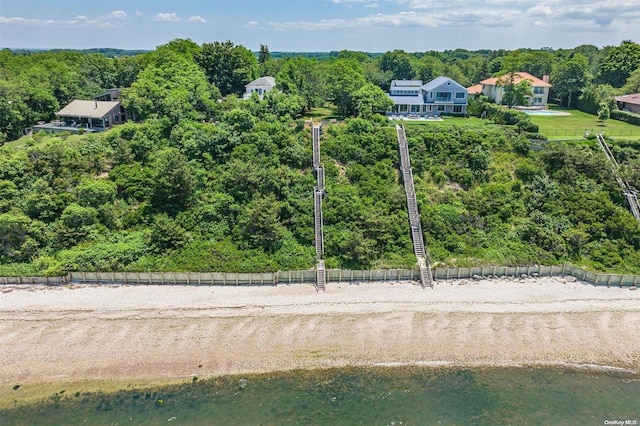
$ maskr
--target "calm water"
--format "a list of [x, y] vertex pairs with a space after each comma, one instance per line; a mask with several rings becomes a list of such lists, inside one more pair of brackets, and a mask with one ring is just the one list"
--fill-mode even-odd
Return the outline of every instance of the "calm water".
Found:
[[630, 420], [626, 425], [640, 424], [640, 380], [627, 377], [560, 370], [547, 370], [520, 368], [492, 369], [434, 369], [413, 367], [366, 369], [342, 369], [319, 371], [301, 371], [255, 376], [241, 376], [227, 377], [143, 391], [125, 391], [108, 395], [96, 394], [54, 395], [42, 404], [0, 412], [0, 425], [127, 425], [131, 424], [210, 425], [506, 425], [604, 425], [605, 421]]

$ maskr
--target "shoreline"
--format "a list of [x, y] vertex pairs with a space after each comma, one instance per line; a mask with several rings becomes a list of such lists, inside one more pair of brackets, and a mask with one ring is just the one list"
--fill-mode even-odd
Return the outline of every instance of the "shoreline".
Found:
[[8, 410], [41, 403], [49, 403], [52, 398], [70, 401], [79, 394], [86, 395], [109, 395], [121, 392], [140, 391], [156, 391], [162, 387], [182, 386], [194, 383], [206, 383], [217, 378], [237, 378], [251, 381], [273, 375], [279, 375], [296, 372], [311, 374], [335, 370], [353, 371], [382, 369], [395, 370], [426, 369], [432, 371], [438, 371], [454, 369], [492, 370], [497, 369], [532, 369], [548, 371], [558, 371], [582, 374], [609, 375], [636, 381], [640, 381], [640, 371], [605, 365], [565, 363], [500, 363], [496, 364], [474, 363], [457, 364], [449, 361], [418, 361], [409, 363], [378, 363], [370, 365], [350, 365], [330, 367], [315, 367], [268, 371], [201, 376], [189, 376], [169, 378], [128, 379], [94, 379], [50, 381], [27, 383], [11, 393], [3, 389], [0, 393], [0, 410]]
[[283, 371], [359, 367], [516, 367], [569, 368], [638, 376], [640, 369], [640, 336], [633, 327], [640, 321], [640, 292], [622, 288], [597, 287], [561, 278], [540, 278], [519, 280], [437, 281], [433, 290], [408, 283], [329, 283], [325, 293], [317, 293], [312, 285], [299, 284], [258, 287], [130, 286], [126, 285], [0, 286], [0, 407], [15, 400], [33, 401], [29, 389], [55, 389], [64, 384], [83, 383], [86, 389], [137, 384], [182, 383], [196, 377], [203, 379], [219, 376], [261, 374]]

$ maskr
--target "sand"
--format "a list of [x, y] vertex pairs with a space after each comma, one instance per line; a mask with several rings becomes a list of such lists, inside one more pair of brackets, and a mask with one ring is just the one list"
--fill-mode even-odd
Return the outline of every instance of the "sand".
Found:
[[302, 368], [414, 364], [437, 365], [541, 365], [564, 363], [607, 366], [640, 372], [640, 292], [618, 287], [596, 287], [564, 278], [540, 278], [469, 281], [439, 281], [432, 290], [408, 283], [328, 283], [326, 292], [316, 292], [313, 286], [300, 284], [256, 287], [136, 286], [69, 285], [56, 287], [36, 286], [0, 286], [0, 394], [18, 384], [88, 380], [111, 380], [122, 381], [175, 379], [239, 373], [255, 373]]

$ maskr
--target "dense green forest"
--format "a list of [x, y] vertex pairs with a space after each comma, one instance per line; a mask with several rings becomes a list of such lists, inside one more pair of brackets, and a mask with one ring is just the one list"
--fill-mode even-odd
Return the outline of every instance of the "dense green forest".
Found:
[[[410, 267], [414, 262], [403, 189], [397, 170], [398, 157], [394, 125], [374, 111], [386, 108], [383, 90], [392, 78], [430, 78], [444, 73], [466, 85], [499, 71], [512, 59], [532, 74], [558, 73], [558, 64], [586, 59], [584, 86], [571, 95], [583, 103], [594, 86], [600, 102], [616, 90], [629, 90], [637, 79], [638, 67], [614, 70], [608, 65], [622, 53], [629, 62], [640, 61], [635, 42], [602, 49], [584, 46], [568, 51], [469, 52], [457, 51], [410, 54], [398, 51], [377, 55], [343, 51], [322, 59], [303, 57], [272, 58], [265, 45], [257, 55], [228, 41], [199, 45], [186, 40], [175, 40], [153, 51], [132, 57], [109, 58], [98, 53], [46, 52], [25, 55], [0, 51], [0, 128], [7, 142], [0, 149], [0, 275], [61, 274], [71, 270], [268, 271], [314, 267], [313, 176], [310, 130], [304, 119], [321, 107], [332, 104], [344, 121], [324, 126], [321, 152], [327, 175], [324, 212], [326, 264], [330, 268]], [[447, 123], [409, 126], [407, 130], [426, 241], [434, 262], [455, 265], [480, 264], [521, 264], [570, 262], [601, 270], [640, 273], [640, 227], [628, 210], [596, 144], [587, 140], [570, 144], [550, 143], [541, 151], [531, 151], [528, 138], [536, 127], [519, 115], [496, 111], [486, 123], [470, 125], [465, 118], [449, 119]], [[123, 104], [142, 118], [140, 123], [125, 123], [103, 134], [19, 137], [23, 127], [50, 116], [73, 98], [87, 98], [110, 87], [123, 87]], [[611, 141], [629, 182], [639, 187], [640, 144], [633, 142]], [[238, 97], [247, 81], [264, 74], [276, 75], [280, 90], [242, 102]]]

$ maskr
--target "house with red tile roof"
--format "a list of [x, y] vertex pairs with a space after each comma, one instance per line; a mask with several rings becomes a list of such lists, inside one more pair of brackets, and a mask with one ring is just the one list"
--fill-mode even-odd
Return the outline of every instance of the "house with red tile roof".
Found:
[[[532, 92], [529, 97], [529, 106], [535, 106], [542, 107], [546, 106], [548, 102], [549, 90], [552, 86], [549, 84], [547, 75], [540, 79], [526, 72], [517, 72], [512, 83], [517, 84], [526, 79], [532, 85]], [[502, 76], [489, 78], [482, 81], [478, 84], [467, 88], [468, 94], [477, 96], [481, 94], [493, 99], [497, 104], [501, 104], [504, 98], [505, 88], [500, 84]]]
[[640, 114], [640, 93], [631, 94], [623, 95], [615, 97], [615, 99], [618, 104], [618, 108], [621, 110], [630, 112]]

